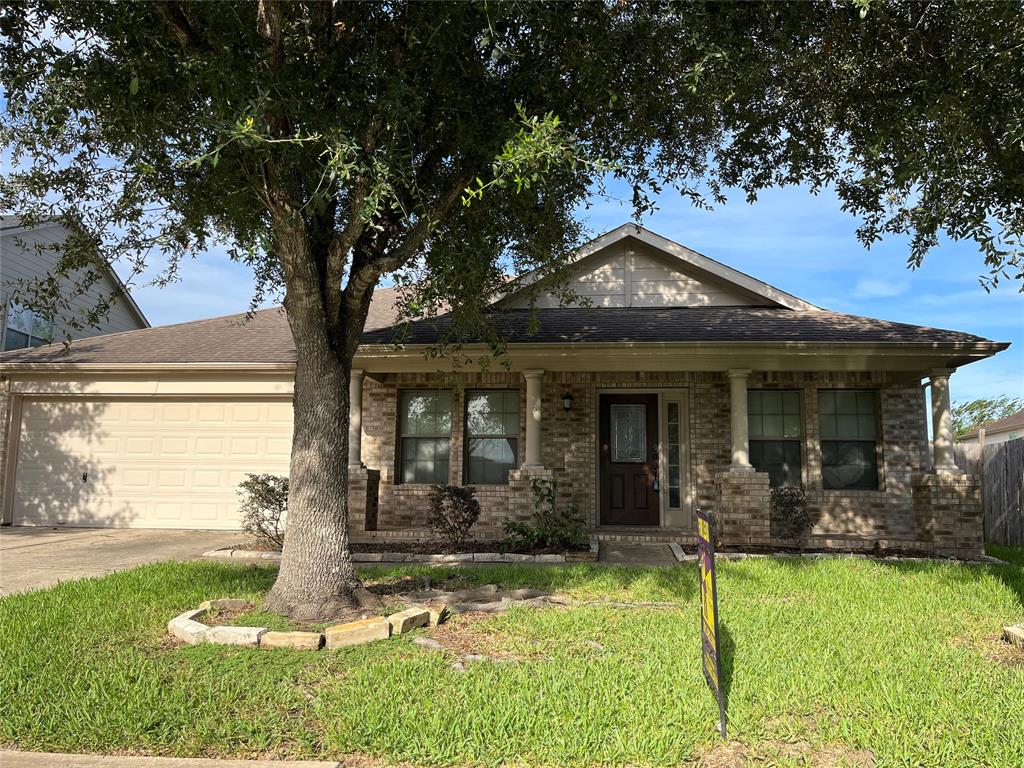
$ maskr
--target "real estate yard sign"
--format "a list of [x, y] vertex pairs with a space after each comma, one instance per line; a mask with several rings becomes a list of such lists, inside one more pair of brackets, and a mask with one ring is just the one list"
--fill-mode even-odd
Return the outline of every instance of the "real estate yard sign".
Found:
[[701, 627], [702, 641], [702, 665], [705, 678], [719, 705], [721, 737], [726, 738], [726, 711], [724, 695], [721, 685], [721, 659], [714, 549], [714, 519], [712, 514], [703, 512], [698, 508], [696, 512], [698, 521], [698, 556], [700, 579]]

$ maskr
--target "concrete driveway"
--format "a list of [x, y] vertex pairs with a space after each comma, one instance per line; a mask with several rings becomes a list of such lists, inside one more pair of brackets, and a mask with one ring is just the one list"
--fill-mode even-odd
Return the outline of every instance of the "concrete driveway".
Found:
[[105, 574], [157, 561], [197, 559], [207, 550], [238, 544], [245, 538], [240, 532], [208, 531], [19, 527], [2, 527], [0, 531], [0, 596], [51, 586], [57, 582]]

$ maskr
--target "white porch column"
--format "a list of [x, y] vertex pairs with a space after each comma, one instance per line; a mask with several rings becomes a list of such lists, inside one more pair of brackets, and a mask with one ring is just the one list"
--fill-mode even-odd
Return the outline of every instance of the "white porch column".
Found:
[[730, 471], [737, 472], [746, 472], [754, 470], [749, 461], [748, 415], [747, 394], [747, 389], [749, 370], [729, 370], [730, 384], [730, 399], [732, 454]]
[[349, 468], [359, 468], [363, 466], [361, 459], [361, 449], [362, 395], [364, 374], [363, 370], [356, 369], [351, 371], [349, 386], [350, 409], [349, 418]]
[[932, 409], [933, 443], [933, 471], [957, 474], [961, 472], [954, 461], [951, 409], [949, 389], [949, 377], [953, 371], [949, 369], [938, 369], [931, 372], [930, 378]]
[[543, 466], [541, 442], [542, 422], [542, 383], [544, 370], [532, 369], [522, 371], [523, 376], [526, 381], [526, 443], [524, 467], [539, 467]]

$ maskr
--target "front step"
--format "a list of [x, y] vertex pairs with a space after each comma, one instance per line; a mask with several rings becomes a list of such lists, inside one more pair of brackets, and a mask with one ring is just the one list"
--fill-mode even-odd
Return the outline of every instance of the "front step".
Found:
[[603, 543], [636, 544], [661, 544], [674, 543], [696, 545], [696, 535], [691, 531], [682, 529], [639, 527], [600, 527], [591, 533], [591, 538]]

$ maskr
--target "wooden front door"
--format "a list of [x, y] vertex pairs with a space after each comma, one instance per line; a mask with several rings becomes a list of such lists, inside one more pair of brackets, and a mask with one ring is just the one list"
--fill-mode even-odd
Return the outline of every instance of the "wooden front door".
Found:
[[600, 463], [600, 521], [602, 525], [655, 526], [660, 525], [660, 507], [657, 487], [658, 469], [658, 394], [601, 394], [600, 398], [599, 419]]

